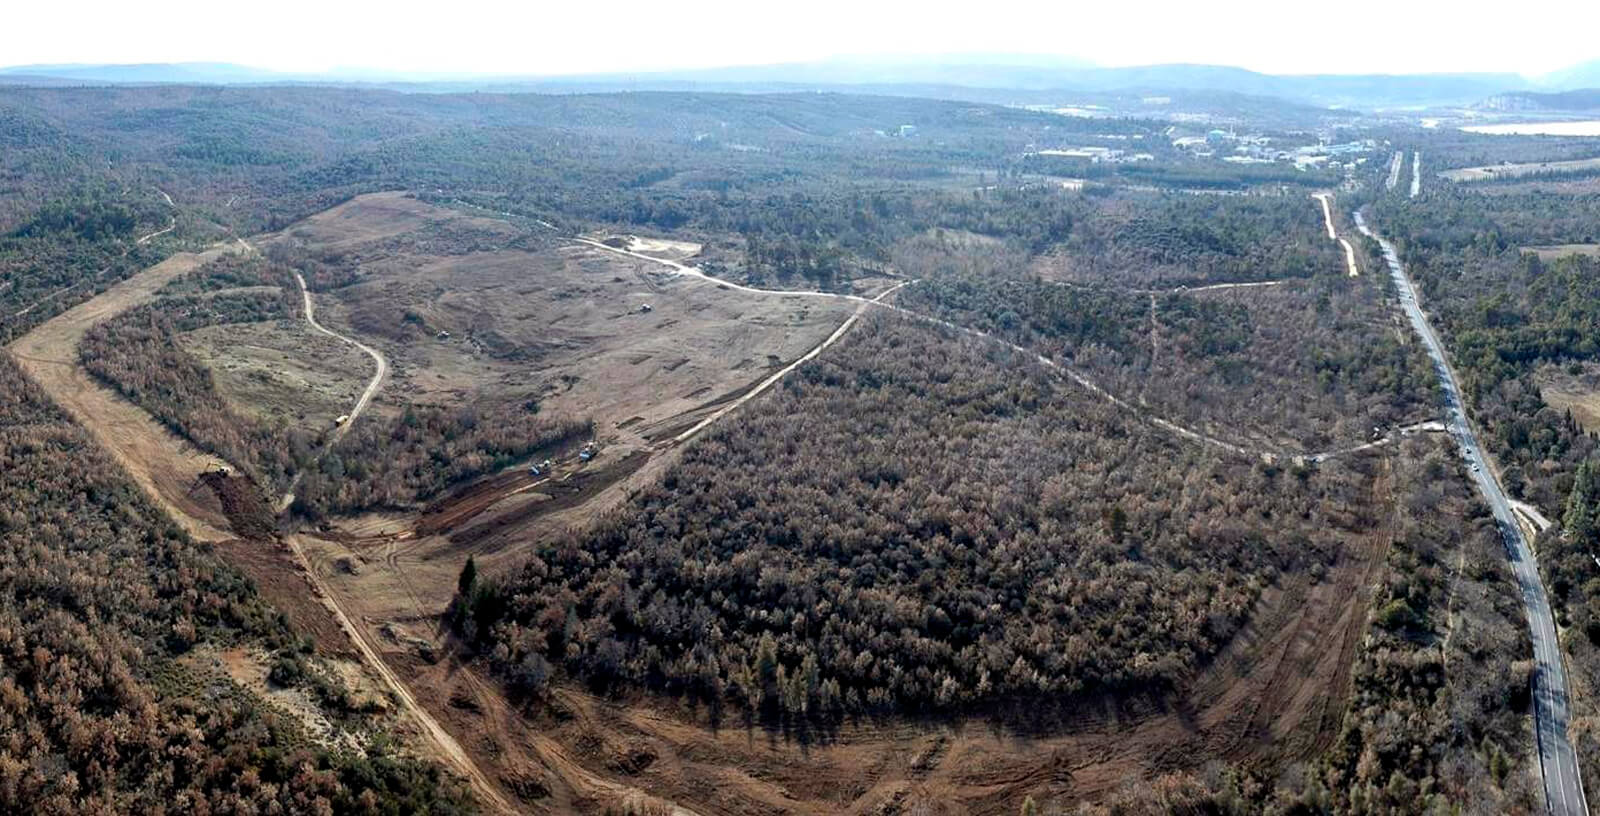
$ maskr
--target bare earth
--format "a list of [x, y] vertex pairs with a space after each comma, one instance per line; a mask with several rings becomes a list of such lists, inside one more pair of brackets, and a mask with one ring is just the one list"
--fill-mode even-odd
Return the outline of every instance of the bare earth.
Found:
[[1581, 244], [1545, 245], [1521, 247], [1520, 251], [1533, 253], [1539, 256], [1541, 260], [1550, 260], [1569, 255], [1585, 255], [1591, 257], [1600, 257], [1600, 244], [1587, 243]]
[[203, 253], [181, 253], [112, 287], [105, 292], [53, 318], [12, 343], [11, 348], [26, 372], [81, 424], [85, 426], [143, 488], [198, 540], [219, 541], [234, 537], [224, 531], [229, 527], [210, 491], [194, 489], [197, 475], [224, 463], [194, 447], [161, 426], [154, 418], [92, 379], [78, 364], [77, 347], [90, 327], [151, 299], [155, 292], [171, 281], [229, 250], [216, 247]]

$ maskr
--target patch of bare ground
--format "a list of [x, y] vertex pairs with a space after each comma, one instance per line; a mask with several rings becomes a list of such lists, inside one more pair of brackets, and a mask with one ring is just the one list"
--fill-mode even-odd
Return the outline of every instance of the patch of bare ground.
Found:
[[510, 237], [517, 231], [501, 220], [466, 215], [461, 212], [427, 204], [403, 192], [392, 191], [364, 195], [298, 222], [279, 232], [256, 241], [257, 245], [276, 240], [289, 240], [326, 249], [347, 249], [422, 230], [431, 225], [450, 222], [465, 223], [481, 229], [495, 231]]
[[[392, 414], [400, 409], [398, 394], [410, 403], [456, 405], [468, 400], [538, 398], [543, 409], [594, 418], [604, 433], [629, 420], [645, 425], [666, 420], [699, 407], [702, 393], [726, 393], [760, 378], [760, 372], [740, 369], [745, 358], [792, 360], [816, 344], [849, 315], [850, 305], [814, 299], [780, 300], [675, 277], [650, 260], [620, 256], [598, 248], [539, 239], [527, 247], [434, 254], [423, 241], [362, 241], [352, 236], [406, 237], [406, 231], [465, 217], [459, 213], [390, 194], [364, 196], [298, 224], [270, 240], [291, 240], [314, 251], [339, 247], [362, 258], [358, 283], [318, 295], [318, 317], [329, 327], [375, 345], [392, 361], [392, 382], [378, 397], [376, 409]], [[646, 246], [670, 254], [688, 253], [695, 245], [653, 239]]]
[[314, 594], [312, 587], [287, 548], [277, 540], [247, 540], [235, 538], [216, 543], [215, 548], [229, 564], [239, 569], [251, 578], [258, 593], [288, 618], [295, 631], [312, 638], [321, 653], [350, 658], [359, 657], [348, 637]]
[[1585, 362], [1575, 368], [1553, 365], [1544, 366], [1536, 372], [1535, 378], [1544, 401], [1559, 411], [1568, 411], [1583, 428], [1591, 433], [1600, 432], [1600, 365]]
[[1457, 182], [1477, 182], [1495, 180], [1516, 179], [1546, 173], [1570, 173], [1591, 171], [1600, 172], [1600, 158], [1563, 161], [1518, 163], [1505, 162], [1500, 164], [1451, 169], [1439, 172], [1440, 177]]
[[336, 339], [322, 335], [298, 320], [211, 326], [178, 335], [178, 344], [202, 362], [212, 373], [219, 394], [243, 416], [270, 422], [283, 422], [315, 433], [332, 428], [336, 418], [349, 412], [372, 369], [370, 358]]
[[1529, 246], [1520, 247], [1521, 252], [1537, 254], [1541, 260], [1547, 261], [1570, 255], [1583, 255], [1593, 257], [1600, 256], [1600, 244], [1592, 243], [1578, 243], [1572, 244]]
[[361, 742], [357, 735], [336, 725], [304, 689], [278, 686], [269, 680], [268, 655], [257, 649], [221, 649], [206, 647], [187, 655], [185, 661], [191, 668], [219, 670], [240, 687], [248, 691], [256, 698], [299, 725], [312, 742], [329, 749], [362, 752]]

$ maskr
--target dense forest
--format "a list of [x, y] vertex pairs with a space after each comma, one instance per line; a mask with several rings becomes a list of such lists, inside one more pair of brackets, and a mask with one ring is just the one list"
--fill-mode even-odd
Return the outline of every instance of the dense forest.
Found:
[[254, 595], [248, 580], [186, 537], [148, 501], [69, 418], [46, 401], [7, 355], [0, 354], [0, 733], [0, 810], [12, 813], [62, 814], [143, 812], [458, 813], [470, 810], [463, 790], [436, 769], [390, 753], [376, 740], [364, 755], [318, 748], [290, 721], [235, 686], [189, 669], [183, 655], [204, 645], [254, 643], [297, 660], [300, 646], [284, 620]]
[[1335, 275], [1279, 287], [1196, 293], [1138, 293], [1106, 288], [1085, 288], [975, 272], [927, 279], [899, 294], [898, 302], [911, 309], [989, 333], [1075, 366], [1117, 395], [1150, 407], [1169, 420], [1214, 429], [1219, 436], [1273, 451], [1327, 450], [1367, 441], [1374, 427], [1385, 429], [1437, 417], [1433, 377], [1420, 352], [1389, 328], [1378, 288]]
[[1297, 813], [1409, 814], [1413, 813], [1528, 814], [1543, 812], [1536, 762], [1527, 747], [1533, 740], [1527, 713], [1532, 662], [1519, 601], [1492, 521], [1462, 475], [1448, 443], [1412, 440], [1401, 455], [1365, 460], [1375, 467], [1394, 469], [1387, 475], [1400, 490], [1385, 522], [1392, 532], [1386, 567], [1369, 609], [1366, 638], [1353, 669], [1352, 696], [1334, 741], [1321, 755], [1265, 774], [1261, 769], [1216, 764], [1200, 772], [1169, 774], [1143, 784], [1129, 785], [1107, 801], [1081, 808], [1087, 814], [1217, 813], [1222, 814]]
[[[796, 373], [779, 390], [691, 448], [664, 479], [594, 531], [548, 542], [520, 574], [504, 583], [482, 580], [459, 602], [459, 623], [516, 685], [533, 692], [549, 680], [552, 665], [602, 688], [639, 684], [766, 719], [827, 721], [847, 713], [971, 709], [1010, 701], [1060, 699], [1099, 690], [1156, 691], [1168, 688], [1224, 643], [1243, 621], [1259, 588], [1277, 573], [1318, 570], [1337, 557], [1342, 537], [1375, 523], [1359, 496], [1359, 479], [1341, 467], [1295, 472], [1212, 458], [1198, 447], [1182, 445], [1002, 347], [886, 316], [858, 329], [846, 344]], [[1270, 533], [1240, 516], [1245, 505], [1251, 518], [1273, 519]]]
[[154, 250], [136, 243], [139, 237], [164, 227], [168, 215], [144, 197], [98, 185], [54, 198], [7, 232], [0, 220], [0, 343], [16, 338], [25, 329], [138, 270], [148, 267], [161, 257]]
[[1104, 197], [1089, 217], [1083, 218], [1056, 258], [1047, 258], [1040, 268], [1045, 276], [1077, 282], [1172, 288], [1220, 283], [1306, 278], [1343, 272], [1345, 262], [1337, 244], [1327, 239], [1319, 206], [1307, 195], [1253, 197], [1122, 193]]
[[310, 470], [306, 471], [296, 491], [295, 510], [313, 518], [374, 508], [412, 508], [459, 482], [500, 470], [568, 444], [591, 438], [595, 429], [586, 421], [540, 414], [534, 401], [491, 403], [482, 401], [452, 409], [428, 406], [408, 406], [392, 421], [376, 418], [362, 420]]

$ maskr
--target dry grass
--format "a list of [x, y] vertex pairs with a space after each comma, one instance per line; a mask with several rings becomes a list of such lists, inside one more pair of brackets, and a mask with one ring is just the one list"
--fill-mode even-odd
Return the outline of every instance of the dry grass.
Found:
[[1592, 170], [1600, 173], [1600, 158], [1565, 161], [1518, 163], [1506, 163], [1495, 165], [1463, 168], [1441, 171], [1438, 175], [1451, 181], [1462, 182], [1513, 179], [1546, 172], [1567, 172]]
[[350, 411], [373, 364], [362, 352], [310, 329], [302, 320], [284, 321], [213, 326], [178, 335], [178, 344], [197, 358], [212, 372], [219, 393], [239, 415], [271, 423], [279, 421], [314, 433], [331, 428], [336, 418]]
[[1569, 244], [1520, 247], [1520, 251], [1534, 253], [1542, 260], [1550, 260], [1569, 255], [1585, 255], [1593, 257], [1600, 257], [1600, 244], [1586, 243], [1588, 244]]
[[1576, 374], [1563, 367], [1551, 365], [1542, 368], [1535, 374], [1542, 398], [1556, 410], [1570, 411], [1574, 419], [1586, 430], [1592, 433], [1600, 432], [1600, 365], [1585, 363]]

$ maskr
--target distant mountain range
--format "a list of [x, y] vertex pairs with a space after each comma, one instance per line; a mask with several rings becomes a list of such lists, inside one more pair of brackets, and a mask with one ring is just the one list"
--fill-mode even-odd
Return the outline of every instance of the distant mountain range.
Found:
[[290, 83], [375, 85], [413, 91], [530, 91], [558, 93], [631, 90], [709, 90], [732, 91], [828, 90], [903, 93], [910, 85], [944, 96], [977, 96], [988, 102], [1035, 96], [1036, 92], [1149, 93], [1181, 91], [1264, 96], [1320, 107], [1391, 108], [1472, 104], [1511, 94], [1560, 92], [1600, 86], [1600, 60], [1586, 63], [1535, 79], [1507, 73], [1462, 73], [1386, 75], [1274, 75], [1229, 66], [1178, 64], [1109, 68], [1057, 57], [1024, 55], [958, 55], [907, 59], [838, 59], [815, 62], [673, 71], [556, 76], [481, 75], [342, 70], [320, 73], [284, 73], [224, 63], [179, 63], [115, 65], [32, 65], [0, 68], [0, 83], [54, 85], [152, 84], [286, 84]]
[[1586, 114], [1600, 113], [1600, 89], [1591, 88], [1571, 91], [1545, 93], [1524, 91], [1496, 95], [1483, 102], [1479, 107], [1485, 110], [1515, 113], [1563, 113]]

